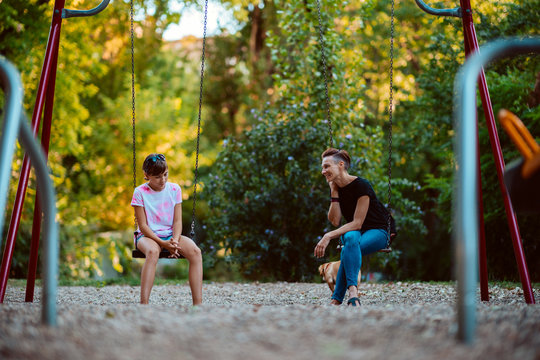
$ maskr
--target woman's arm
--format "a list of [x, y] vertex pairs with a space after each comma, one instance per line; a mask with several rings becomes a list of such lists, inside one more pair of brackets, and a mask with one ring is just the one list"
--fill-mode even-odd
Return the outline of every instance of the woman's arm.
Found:
[[356, 206], [353, 221], [347, 223], [335, 230], [331, 231], [324, 235], [328, 235], [331, 239], [336, 238], [350, 231], [357, 230], [361, 229], [367, 213], [369, 206], [370, 201], [369, 196], [365, 195], [358, 199]]
[[353, 221], [349, 222], [338, 228], [325, 234], [319, 242], [315, 248], [314, 253], [316, 257], [320, 257], [324, 256], [324, 253], [327, 246], [331, 239], [336, 238], [350, 231], [357, 230], [361, 229], [367, 213], [369, 206], [370, 201], [369, 196], [365, 195], [358, 199], [354, 215]]
[[[341, 210], [339, 203], [340, 202], [331, 202], [328, 213], [328, 219], [334, 227], [335, 226], [339, 226], [342, 217]], [[338, 191], [337, 186], [334, 185], [332, 181], [329, 184], [331, 191], [331, 198], [339, 198], [339, 194]]]

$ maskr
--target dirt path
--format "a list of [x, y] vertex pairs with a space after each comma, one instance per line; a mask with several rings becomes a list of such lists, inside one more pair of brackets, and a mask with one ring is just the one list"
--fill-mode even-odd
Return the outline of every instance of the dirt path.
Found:
[[[362, 307], [357, 309], [327, 305], [331, 293], [325, 284], [287, 283], [212, 283], [204, 285], [204, 305], [194, 308], [190, 306], [189, 287], [185, 284], [174, 286], [155, 286], [149, 307], [138, 305], [139, 288], [130, 286], [82, 287], [60, 287], [58, 295], [58, 328], [48, 328], [40, 324], [41, 308], [38, 291], [36, 304], [24, 304], [24, 288], [8, 287], [4, 304], [0, 305], [0, 359], [201, 359], [347, 359], [351, 358], [374, 359], [540, 359], [540, 306], [524, 304], [521, 288], [506, 289], [495, 286], [490, 288], [491, 302], [478, 304], [476, 341], [472, 347], [456, 343], [455, 291], [453, 286], [418, 283], [361, 284]], [[535, 298], [540, 300], [540, 292], [535, 288]]]

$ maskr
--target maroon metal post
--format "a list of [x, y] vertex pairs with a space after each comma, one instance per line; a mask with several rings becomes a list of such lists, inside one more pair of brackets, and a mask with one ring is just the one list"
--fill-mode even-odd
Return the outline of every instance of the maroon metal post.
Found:
[[485, 234], [485, 229], [483, 199], [482, 188], [481, 165], [479, 148], [478, 125], [477, 128], [477, 161], [478, 165], [477, 167], [478, 179], [477, 177], [478, 185], [478, 221], [479, 231], [478, 248], [479, 270], [481, 301], [489, 301], [488, 277], [487, 262], [487, 256]]
[[[36, 193], [32, 233], [32, 237], [29, 262], [28, 266], [27, 283], [25, 301], [28, 302], [33, 302], [35, 282], [37, 269], [40, 235], [42, 220], [42, 213], [38, 193]], [[41, 143], [46, 159], [48, 157], [52, 120], [53, 107], [54, 101], [56, 77], [58, 56], [58, 51], [56, 51], [51, 65], [52, 67], [46, 93], [46, 97], [41, 138]], [[39, 186], [36, 192], [40, 191]], [[56, 44], [56, 48], [58, 49], [58, 44]]]
[[[49, 89], [49, 83], [51, 78], [51, 74], [56, 72], [56, 63], [62, 18], [61, 13], [66, 0], [56, 0], [53, 13], [51, 28], [48, 41], [39, 85], [32, 119], [32, 131], [35, 136], [38, 131], [46, 95], [46, 90]], [[0, 303], [3, 303], [13, 254], [15, 238], [19, 228], [23, 205], [29, 178], [30, 166], [29, 157], [25, 154], [21, 170], [17, 192], [14, 204], [4, 251], [0, 273]], [[50, 109], [52, 112], [52, 103]]]
[[[504, 168], [505, 166], [492, 107], [484, 71], [481, 71], [478, 81], [478, 85], [490, 139], [491, 146], [494, 157], [500, 189], [502, 194], [516, 259], [524, 293], [526, 303], [531, 304], [535, 303], [529, 275], [518, 226], [517, 219], [504, 183]], [[477, 52], [479, 47], [472, 17], [472, 12], [470, 0], [460, 0], [462, 12], [462, 18], [466, 47], [471, 52]]]
[[[478, 249], [480, 286], [481, 294], [481, 301], [489, 301], [488, 277], [487, 262], [487, 256], [485, 236], [485, 230], [484, 213], [483, 202], [482, 185], [481, 166], [479, 146], [478, 125], [477, 128], [477, 139], [476, 143], [477, 149], [477, 160], [478, 202], [478, 220], [479, 230]], [[465, 37], [464, 46], [467, 58], [471, 53], [469, 45]], [[465, 35], [465, 28], [464, 33]]]

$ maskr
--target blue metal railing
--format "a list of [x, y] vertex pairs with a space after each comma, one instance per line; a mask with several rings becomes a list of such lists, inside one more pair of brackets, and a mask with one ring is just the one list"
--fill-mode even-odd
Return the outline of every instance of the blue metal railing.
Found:
[[44, 219], [43, 231], [44, 249], [42, 274], [43, 278], [42, 313], [42, 322], [47, 325], [56, 326], [56, 297], [57, 289], [59, 245], [58, 240], [58, 226], [55, 220], [56, 216], [56, 198], [54, 189], [47, 166], [47, 162], [40, 145], [33, 136], [22, 107], [23, 91], [18, 72], [13, 65], [0, 55], [0, 84], [4, 91], [6, 102], [2, 135], [0, 139], [0, 206], [0, 235], [2, 231], [5, 206], [11, 174], [11, 166], [17, 132], [21, 143], [25, 149], [36, 171], [36, 178], [39, 189], [39, 199], [43, 207]]
[[453, 214], [454, 228], [453, 236], [455, 245], [456, 271], [458, 283], [458, 339], [470, 344], [473, 340], [476, 326], [476, 290], [478, 279], [478, 240], [479, 235], [478, 218], [477, 146], [476, 139], [477, 134], [476, 123], [477, 110], [476, 105], [476, 86], [478, 77], [484, 66], [490, 62], [503, 57], [532, 53], [540, 53], [540, 38], [530, 38], [528, 39], [508, 39], [498, 40], [481, 47], [480, 51], [470, 56], [460, 70], [455, 79], [454, 90], [454, 124], [456, 131], [455, 151], [456, 155], [456, 165], [454, 203]]

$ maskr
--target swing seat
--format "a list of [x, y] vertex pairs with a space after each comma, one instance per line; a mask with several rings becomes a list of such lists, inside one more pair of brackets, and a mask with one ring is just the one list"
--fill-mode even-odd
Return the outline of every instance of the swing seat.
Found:
[[391, 233], [390, 236], [390, 241], [389, 246], [383, 249], [377, 251], [383, 253], [388, 253], [392, 252], [392, 249], [391, 244], [393, 241], [393, 239], [398, 235], [395, 233]]
[[498, 115], [502, 125], [522, 155], [522, 158], [515, 160], [506, 166], [504, 177], [505, 184], [514, 207], [518, 212], [531, 213], [540, 213], [540, 147], [519, 118], [508, 110], [501, 109]]
[[[144, 253], [141, 251], [137, 249], [133, 249], [132, 252], [132, 258], [146, 258]], [[170, 254], [171, 255], [169, 251], [165, 249], [161, 249], [159, 256], [159, 258], [169, 258]], [[173, 259], [180, 259], [185, 257], [181, 255], [177, 258], [170, 258]]]
[[[520, 158], [511, 162], [505, 169], [504, 180], [506, 186], [514, 208], [517, 211], [521, 213], [540, 213], [540, 167], [528, 178], [523, 177], [522, 173], [525, 163], [524, 159]], [[540, 163], [540, 152], [537, 157]]]

